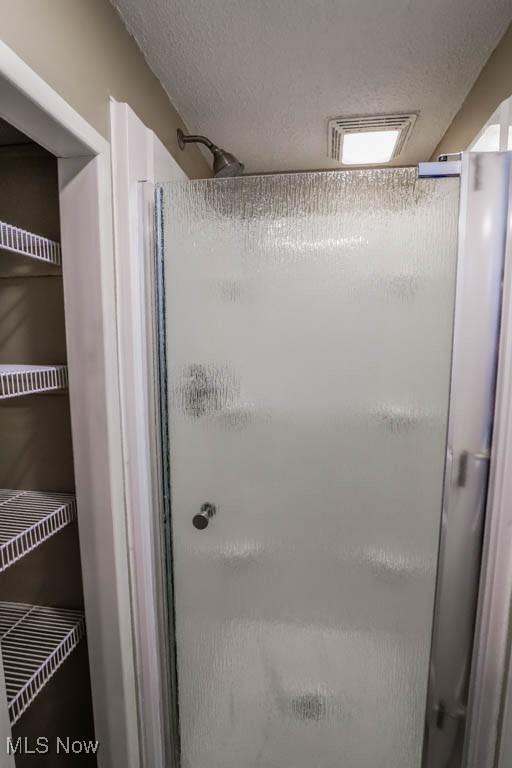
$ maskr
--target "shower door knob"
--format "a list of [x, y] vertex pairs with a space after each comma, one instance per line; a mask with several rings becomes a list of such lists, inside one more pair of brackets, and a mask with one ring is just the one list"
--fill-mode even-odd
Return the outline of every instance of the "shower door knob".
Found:
[[208, 502], [201, 505], [201, 511], [194, 516], [192, 521], [195, 528], [199, 530], [203, 530], [208, 526], [210, 518], [216, 514], [216, 508], [214, 504]]

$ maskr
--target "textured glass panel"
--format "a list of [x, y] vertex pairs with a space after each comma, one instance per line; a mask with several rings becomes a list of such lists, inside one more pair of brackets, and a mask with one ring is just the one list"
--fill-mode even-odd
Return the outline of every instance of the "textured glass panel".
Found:
[[[180, 717], [184, 768], [420, 768], [445, 454], [457, 233], [458, 179], [419, 180], [413, 168], [375, 171], [281, 175], [180, 183], [163, 187], [166, 272], [173, 541]], [[192, 520], [204, 502], [214, 502], [218, 511], [203, 531], [193, 527]]]

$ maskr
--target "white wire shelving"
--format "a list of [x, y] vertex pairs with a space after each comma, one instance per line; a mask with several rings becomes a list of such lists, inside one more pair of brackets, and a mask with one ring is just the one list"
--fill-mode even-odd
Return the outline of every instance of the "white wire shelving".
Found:
[[24, 230], [4, 222], [0, 221], [0, 248], [8, 251], [27, 256], [40, 261], [56, 266], [61, 266], [61, 248], [59, 243]]
[[65, 494], [17, 490], [0, 489], [0, 573], [4, 571], [62, 529], [76, 518], [76, 501], [73, 495]]
[[0, 369], [0, 400], [19, 396], [65, 389], [68, 383], [67, 367], [59, 365], [46, 366], [42, 365], [9, 365], [1, 364]]
[[84, 614], [80, 611], [9, 602], [0, 602], [0, 641], [7, 694], [8, 707], [11, 724], [15, 723], [30, 705], [81, 640], [85, 633]]

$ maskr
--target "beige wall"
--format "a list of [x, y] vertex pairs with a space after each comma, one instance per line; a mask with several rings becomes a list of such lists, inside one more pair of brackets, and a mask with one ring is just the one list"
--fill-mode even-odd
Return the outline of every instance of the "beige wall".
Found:
[[455, 152], [465, 150], [485, 123], [501, 102], [512, 94], [512, 24], [486, 64], [455, 118], [436, 149], [433, 157], [443, 153]]
[[109, 97], [128, 103], [144, 123], [154, 131], [187, 173], [193, 178], [210, 176], [211, 172], [205, 160], [196, 147], [188, 147], [184, 153], [176, 145], [176, 128], [184, 125], [156, 77], [152, 74], [136, 44], [108, 0], [0, 0], [0, 38], [11, 48], [105, 137], [109, 139]]

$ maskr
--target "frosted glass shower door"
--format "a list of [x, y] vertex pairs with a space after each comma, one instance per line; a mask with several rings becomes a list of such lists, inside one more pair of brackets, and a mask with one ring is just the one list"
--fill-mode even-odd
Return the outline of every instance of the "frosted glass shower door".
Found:
[[163, 222], [159, 232], [165, 259], [166, 315], [173, 573], [182, 765], [186, 768], [419, 768], [421, 762], [445, 460], [457, 240], [459, 179], [419, 179], [414, 168], [376, 171], [296, 174], [176, 183], [156, 189]]

